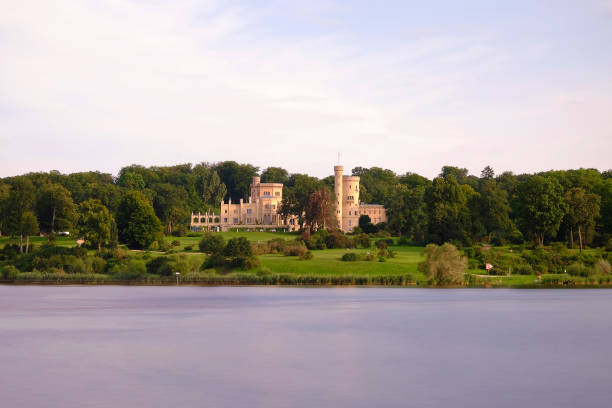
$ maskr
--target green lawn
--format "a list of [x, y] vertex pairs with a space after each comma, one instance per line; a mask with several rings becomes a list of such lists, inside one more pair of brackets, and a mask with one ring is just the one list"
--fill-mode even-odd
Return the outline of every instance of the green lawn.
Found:
[[[76, 237], [56, 237], [56, 245], [63, 247], [71, 247], [76, 246]], [[48, 237], [30, 236], [30, 244], [41, 245], [48, 242]], [[18, 238], [0, 237], [0, 245], [4, 245], [8, 243], [16, 244], [20, 243]], [[25, 246], [25, 238], [23, 242]]]

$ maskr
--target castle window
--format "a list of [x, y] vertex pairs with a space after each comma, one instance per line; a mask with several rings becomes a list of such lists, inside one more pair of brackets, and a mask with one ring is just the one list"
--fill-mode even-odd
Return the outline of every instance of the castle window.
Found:
[[247, 209], [247, 214], [251, 214], [252, 213], [252, 209]]
[[348, 225], [351, 226], [352, 226], [352, 221], [350, 220], [348, 220]]
[[234, 224], [238, 224], [238, 218], [233, 218], [233, 222]]
[[269, 196], [271, 195], [270, 191], [264, 191], [263, 194], [265, 196]]
[[275, 191], [275, 196], [280, 196], [280, 192], [278, 190], [276, 193]]
[[228, 218], [224, 218], [224, 223], [227, 223], [228, 222]]
[[236, 208], [234, 211], [234, 214], [238, 214], [238, 210]]
[[247, 218], [247, 223], [250, 224], [252, 223], [252, 219], [251, 218]]

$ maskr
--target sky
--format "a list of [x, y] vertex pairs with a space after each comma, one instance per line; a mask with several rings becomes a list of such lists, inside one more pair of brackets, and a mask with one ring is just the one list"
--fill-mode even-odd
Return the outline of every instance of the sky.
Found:
[[0, 0], [0, 178], [35, 171], [59, 170], [64, 173], [94, 170], [115, 174], [129, 163], [153, 166], [233, 160], [264, 167], [275, 166], [320, 177], [331, 175], [339, 156], [347, 174], [355, 166], [389, 168], [399, 174], [411, 172], [434, 178], [445, 164], [464, 167], [476, 176], [488, 164], [498, 173], [508, 170], [518, 173], [585, 167], [606, 170], [612, 167], [612, 0], [511, 0], [348, 1], [129, 0], [54, 1]]

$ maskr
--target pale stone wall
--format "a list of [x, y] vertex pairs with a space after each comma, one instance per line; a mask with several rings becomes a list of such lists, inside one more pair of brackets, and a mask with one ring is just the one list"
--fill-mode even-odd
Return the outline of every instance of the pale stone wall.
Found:
[[372, 224], [377, 224], [381, 222], [388, 222], [387, 216], [386, 214], [386, 210], [383, 205], [377, 204], [365, 204], [361, 203], [359, 207], [359, 215], [367, 215], [370, 217]]

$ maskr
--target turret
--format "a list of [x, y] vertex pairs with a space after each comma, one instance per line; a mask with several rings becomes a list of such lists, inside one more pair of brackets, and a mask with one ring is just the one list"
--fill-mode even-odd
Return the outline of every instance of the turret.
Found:
[[334, 171], [335, 187], [334, 189], [336, 201], [336, 215], [338, 222], [338, 226], [341, 230], [342, 226], [342, 222], [343, 210], [342, 206], [343, 198], [343, 166], [338, 165], [334, 167]]

